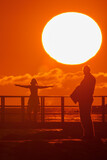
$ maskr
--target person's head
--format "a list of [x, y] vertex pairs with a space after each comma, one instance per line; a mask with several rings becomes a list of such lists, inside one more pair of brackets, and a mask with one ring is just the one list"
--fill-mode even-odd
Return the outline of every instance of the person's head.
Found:
[[33, 78], [30, 83], [32, 85], [36, 85], [37, 83], [36, 79], [34, 78]]
[[85, 75], [88, 75], [90, 72], [90, 67], [87, 65], [83, 67], [83, 71]]

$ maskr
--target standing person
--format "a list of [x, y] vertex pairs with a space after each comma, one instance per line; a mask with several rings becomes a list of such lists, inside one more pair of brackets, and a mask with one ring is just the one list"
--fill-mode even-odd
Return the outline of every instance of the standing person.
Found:
[[40, 109], [39, 99], [38, 94], [38, 89], [49, 88], [50, 87], [54, 87], [52, 86], [38, 86], [38, 84], [36, 80], [36, 79], [33, 78], [30, 83], [30, 85], [23, 85], [15, 84], [15, 86], [24, 87], [25, 88], [29, 88], [31, 93], [28, 101], [28, 112], [29, 120], [31, 120], [31, 115], [33, 110], [34, 116], [34, 120], [37, 121], [37, 113]]
[[88, 139], [93, 139], [95, 135], [94, 136], [94, 131], [92, 122], [91, 117], [91, 108], [93, 100], [93, 95], [95, 87], [96, 81], [95, 77], [90, 73], [90, 69], [89, 66], [86, 66], [83, 68], [84, 78], [80, 84], [71, 95], [71, 97], [76, 104], [77, 100], [79, 102], [80, 116], [82, 126], [83, 130], [83, 138]]

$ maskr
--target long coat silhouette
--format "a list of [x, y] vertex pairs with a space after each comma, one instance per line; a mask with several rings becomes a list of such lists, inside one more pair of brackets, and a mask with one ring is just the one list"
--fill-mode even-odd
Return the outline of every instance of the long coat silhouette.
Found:
[[87, 138], [90, 138], [94, 136], [94, 131], [92, 122], [91, 117], [91, 107], [93, 100], [93, 95], [95, 87], [96, 81], [95, 77], [90, 73], [90, 68], [87, 66], [85, 66], [83, 71], [84, 73], [84, 78], [80, 84], [74, 91], [71, 95], [70, 95], [72, 99], [75, 103], [78, 102], [79, 102], [80, 116], [82, 126], [83, 130], [83, 136]]

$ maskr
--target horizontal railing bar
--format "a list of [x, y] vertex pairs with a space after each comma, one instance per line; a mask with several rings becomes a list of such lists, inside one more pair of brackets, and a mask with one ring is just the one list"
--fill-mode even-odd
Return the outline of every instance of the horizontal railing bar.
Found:
[[[29, 99], [29, 96], [11, 96], [5, 95], [7, 96], [3, 95], [0, 95], [0, 97], [13, 98], [19, 98], [23, 97], [27, 98], [28, 97]], [[42, 98], [40, 97], [53, 98], [58, 98], [62, 97], [66, 98], [70, 98], [70, 96], [38, 96], [38, 97]], [[107, 96], [101, 95], [103, 96], [92, 96], [95, 97], [107, 97]]]
[[[13, 108], [14, 107], [21, 107], [21, 105], [5, 105], [5, 107], [8, 107], [6, 108], [11, 107]], [[57, 107], [62, 107], [60, 106], [56, 106], [58, 105], [54, 106], [47, 106], [45, 105], [46, 108], [50, 108], [48, 107], [52, 108]], [[70, 107], [79, 107], [79, 105], [75, 106], [69, 105], [71, 106], [66, 106], [64, 105], [65, 108]], [[101, 107], [103, 105], [92, 105], [92, 107]], [[28, 105], [24, 105], [24, 107], [28, 107]], [[1, 104], [0, 106], [1, 108]], [[106, 105], [105, 107], [107, 107]]]

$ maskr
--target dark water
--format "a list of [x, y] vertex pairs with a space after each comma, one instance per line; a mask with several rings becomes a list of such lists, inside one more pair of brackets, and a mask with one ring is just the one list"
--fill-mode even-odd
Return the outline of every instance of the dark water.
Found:
[[[45, 107], [44, 114], [45, 112], [45, 121], [48, 122], [60, 122], [61, 120], [61, 107]], [[15, 122], [20, 121], [21, 121], [22, 117], [22, 109], [19, 107], [9, 107], [5, 108], [5, 117], [6, 121], [10, 122], [17, 121]], [[67, 122], [79, 122], [80, 120], [79, 111], [79, 107], [65, 107], [64, 110], [64, 121]], [[101, 107], [93, 107], [92, 113], [91, 116], [93, 121], [96, 122], [101, 122], [102, 120], [102, 112]], [[41, 121], [41, 109], [39, 113], [38, 111], [38, 122]], [[25, 107], [25, 121], [27, 118], [27, 107]], [[107, 110], [106, 112], [105, 117], [105, 121], [107, 121]], [[33, 117], [33, 112], [32, 115]]]

